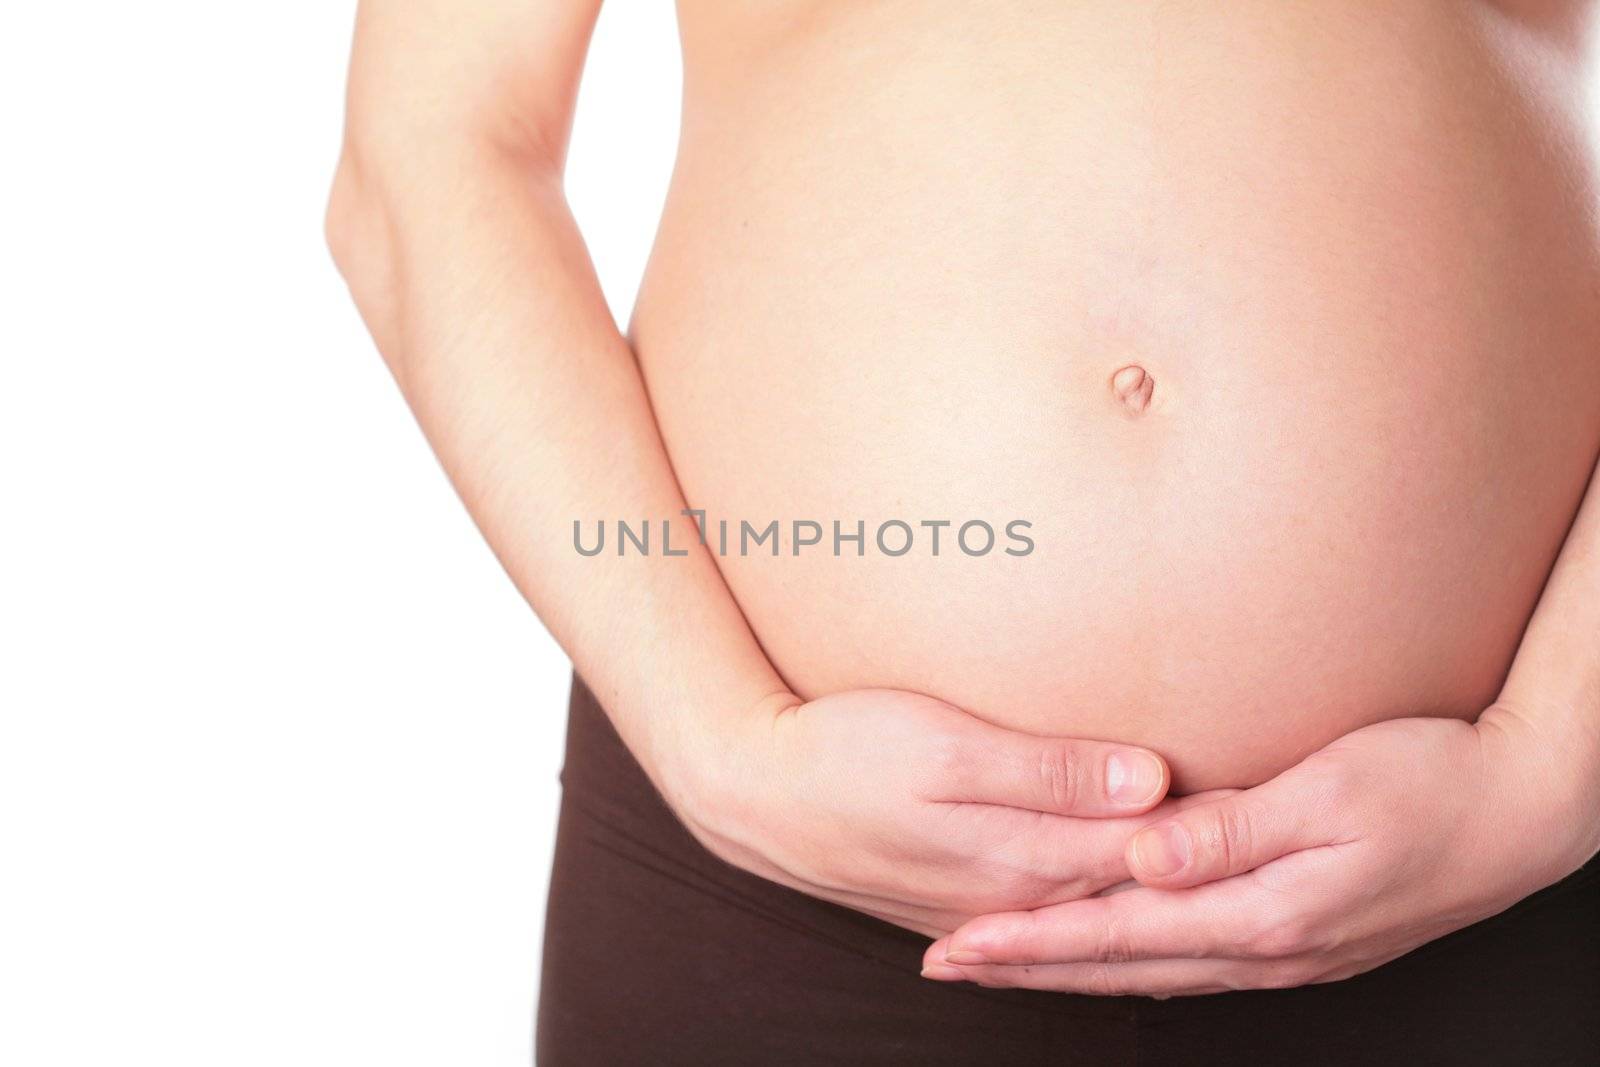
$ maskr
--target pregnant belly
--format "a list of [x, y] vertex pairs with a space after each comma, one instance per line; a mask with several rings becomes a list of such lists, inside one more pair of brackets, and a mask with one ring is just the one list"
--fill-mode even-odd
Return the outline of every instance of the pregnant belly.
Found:
[[[1205, 55], [1203, 34], [1171, 47], [1162, 70], [1170, 91], [1106, 60], [1090, 106], [1063, 86], [1039, 85], [1037, 114], [1025, 81], [1054, 69], [1013, 65], [1003, 101], [904, 59], [864, 85], [799, 64], [702, 105], [690, 91], [680, 165], [632, 329], [663, 434], [688, 499], [713, 522], [779, 523], [781, 541], [740, 552], [737, 535], [718, 563], [765, 650], [800, 695], [876, 685], [922, 691], [1016, 729], [1144, 743], [1169, 756], [1179, 790], [1257, 783], [1355, 726], [1405, 715], [1474, 716], [1494, 698], [1600, 448], [1600, 334], [1587, 184], [1549, 160], [1565, 151], [1556, 125], [1531, 129], [1505, 86], [1429, 88], [1412, 61], [1388, 67], [1397, 31], [1351, 24], [1353, 64], [1318, 55], [1315, 78], [1261, 56]], [[962, 552], [955, 531], [968, 520], [986, 521], [999, 535], [987, 553]], [[807, 104], [790, 124], [764, 124], [785, 92]], [[795, 548], [795, 522], [820, 524], [822, 543]], [[1315, 49], [1339, 48], [1338, 33], [1319, 25]], [[833, 521], [865, 541], [833, 544]]]
[[[1550, 414], [1576, 406], [1487, 376], [1463, 389], [1460, 359], [1395, 375], [1306, 370], [1299, 358], [1206, 363], [1143, 356], [1157, 384], [1150, 408], [1130, 417], [1108, 393], [1100, 363], [1127, 359], [1124, 351], [1103, 362], [1083, 356], [1081, 394], [981, 386], [977, 381], [919, 405], [920, 420], [867, 417], [859, 394], [763, 410], [755, 397], [749, 436], [690, 456], [683, 478], [708, 519], [781, 524], [778, 554], [732, 537], [719, 564], [764, 647], [796, 691], [806, 696], [880, 685], [929, 693], [1001, 724], [1029, 731], [1140, 742], [1168, 755], [1182, 790], [1255, 783], [1358, 725], [1405, 715], [1474, 716], [1493, 699], [1568, 523], [1595, 447], [1594, 431]], [[957, 541], [957, 526], [982, 519], [999, 534], [987, 553], [969, 555]], [[834, 544], [833, 521], [866, 537]], [[1027, 521], [1026, 542], [1005, 536], [1011, 520]], [[988, 538], [974, 526], [965, 546], [978, 553]]]

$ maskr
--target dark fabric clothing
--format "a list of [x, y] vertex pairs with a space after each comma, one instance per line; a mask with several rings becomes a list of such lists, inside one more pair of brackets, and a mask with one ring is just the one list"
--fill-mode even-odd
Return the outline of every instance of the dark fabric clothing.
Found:
[[647, 1064], [1006, 1064], [1010, 1065], [1401, 1064], [1600, 1064], [1600, 860], [1498, 915], [1351, 980], [1303, 988], [1168, 999], [1104, 998], [937, 983], [918, 975], [926, 938], [746, 874], [712, 857], [677, 821], [620, 740], [591, 693], [575, 679], [571, 701], [562, 803], [547, 921], [536, 1051], [541, 1067]]

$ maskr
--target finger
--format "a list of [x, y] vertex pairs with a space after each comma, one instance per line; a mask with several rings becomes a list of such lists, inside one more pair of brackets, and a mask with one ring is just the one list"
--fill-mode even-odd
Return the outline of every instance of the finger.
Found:
[[951, 780], [940, 789], [941, 799], [995, 804], [1079, 817], [1127, 816], [1148, 810], [1164, 796], [1171, 780], [1165, 760], [1147, 749], [1104, 742], [1041, 737], [983, 725], [962, 741], [949, 764]]
[[924, 952], [923, 963], [923, 974], [927, 977], [929, 968], [945, 967], [944, 960], [948, 949], [949, 939], [947, 935], [935, 939]]
[[[1125, 857], [1126, 842], [1141, 824], [1134, 818], [1088, 819], [1012, 811], [1017, 819], [1032, 817], [1032, 825], [989, 853], [986, 858], [1000, 870], [1011, 870], [1033, 889], [1022, 895], [1011, 891], [987, 904], [979, 902], [974, 912], [1006, 908], [1035, 908], [1074, 900], [1094, 894], [1115, 883], [1131, 880]], [[983, 805], [971, 805], [976, 812], [1007, 810]]]
[[1154, 959], [1249, 958], [1256, 955], [1264, 927], [1280, 909], [1254, 881], [1242, 879], [1178, 891], [1143, 888], [1024, 911], [991, 914], [974, 918], [960, 927], [941, 943], [945, 955], [927, 962], [960, 966], [1006, 965], [1023, 966], [1074, 963], [1116, 963]]
[[[1003, 908], [1038, 907], [1070, 901], [1104, 891], [1116, 885], [1138, 888], [1126, 865], [1127, 839], [1145, 825], [1207, 801], [1210, 794], [1165, 799], [1150, 811], [1136, 816], [1086, 819], [1008, 809], [976, 804], [970, 806], [974, 815], [1007, 818], [1008, 842], [990, 854], [995, 860], [1037, 878], [1045, 886], [1043, 893], [1025, 900], [1014, 896], [999, 903]], [[1032, 824], [1018, 830], [1013, 821], [1032, 818]]]
[[1277, 988], [1306, 984], [1318, 980], [1316, 969], [1305, 961], [1153, 960], [1114, 964], [1087, 963], [1027, 966], [969, 966], [935, 965], [924, 968], [923, 976], [936, 981], [966, 981], [992, 988], [1020, 988], [1098, 996], [1140, 995], [1162, 997], [1212, 994], [1237, 990]]
[[1147, 886], [1172, 889], [1198, 885], [1249, 871], [1288, 853], [1331, 842], [1326, 830], [1330, 806], [1317, 778], [1292, 770], [1260, 786], [1214, 802], [1189, 808], [1175, 817], [1150, 824], [1132, 836], [1127, 845], [1127, 866], [1134, 877]]

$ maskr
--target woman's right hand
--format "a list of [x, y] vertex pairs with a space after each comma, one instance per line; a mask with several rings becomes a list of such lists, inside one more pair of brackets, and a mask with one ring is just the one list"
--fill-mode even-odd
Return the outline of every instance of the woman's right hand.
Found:
[[1126, 841], [1137, 828], [1182, 806], [1161, 803], [1171, 779], [1164, 761], [1149, 750], [1113, 743], [1043, 737], [1002, 729], [934, 698], [896, 690], [859, 690], [834, 694], [809, 702], [777, 701], [709, 740], [675, 805], [691, 832], [720, 858], [769, 879], [934, 937], [976, 915], [1086, 897], [1130, 878], [1123, 859]]

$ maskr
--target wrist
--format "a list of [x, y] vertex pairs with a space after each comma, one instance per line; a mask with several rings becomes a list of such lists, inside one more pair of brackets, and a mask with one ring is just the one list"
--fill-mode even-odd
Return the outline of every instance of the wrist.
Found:
[[1600, 771], [1590, 747], [1564, 744], [1535, 728], [1529, 718], [1515, 709], [1497, 704], [1480, 716], [1477, 725], [1490, 792], [1497, 817], [1494, 833], [1504, 845], [1514, 849], [1516, 869], [1530, 882], [1529, 893], [1564, 878], [1582, 866], [1600, 849]]
[[763, 793], [779, 780], [774, 768], [774, 725], [777, 719], [803, 702], [781, 687], [753, 697], [743, 696], [719, 705], [699, 704], [675, 718], [670, 730], [658, 735], [651, 773], [668, 804], [694, 836], [719, 857], [745, 867], [751, 866], [748, 854], [759, 851]]

